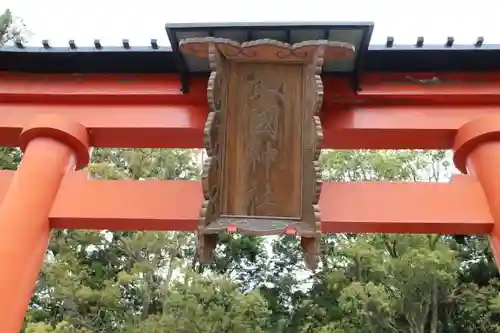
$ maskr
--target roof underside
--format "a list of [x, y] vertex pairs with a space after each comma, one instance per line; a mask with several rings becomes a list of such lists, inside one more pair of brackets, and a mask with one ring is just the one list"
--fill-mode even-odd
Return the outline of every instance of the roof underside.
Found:
[[[249, 41], [268, 38], [291, 44], [312, 40], [325, 40], [347, 42], [355, 47], [356, 53], [354, 58], [325, 64], [322, 72], [329, 73], [346, 73], [355, 71], [360, 60], [366, 52], [373, 28], [373, 23], [312, 23], [308, 24], [286, 23], [275, 24], [271, 23], [264, 24], [260, 23], [234, 23], [225, 25], [215, 24], [172, 24], [165, 26], [174, 52], [178, 50], [179, 41], [189, 38], [198, 37], [218, 37], [230, 39], [241, 43]], [[202, 59], [190, 54], [182, 54], [181, 58], [188, 71], [192, 73], [209, 72], [209, 63], [207, 59]]]
[[314, 39], [325, 39], [351, 42], [356, 48], [356, 58], [350, 61], [339, 62], [324, 68], [324, 74], [351, 74], [356, 75], [360, 72], [428, 72], [459, 71], [491, 71], [500, 70], [500, 45], [475, 44], [469, 45], [453, 45], [444, 41], [443, 45], [427, 45], [418, 41], [415, 45], [392, 45], [389, 37], [386, 45], [369, 45], [373, 24], [369, 23], [261, 23], [255, 24], [171, 24], [166, 27], [172, 47], [158, 45], [153, 40], [151, 46], [143, 47], [128, 46], [125, 42], [123, 47], [107, 47], [96, 41], [96, 47], [78, 47], [71, 43], [68, 47], [54, 48], [45, 43], [43, 47], [24, 47], [19, 42], [17, 46], [0, 47], [0, 71], [43, 73], [180, 73], [184, 80], [191, 74], [208, 73], [208, 65], [206, 60], [194, 58], [178, 52], [178, 43], [182, 38], [210, 36], [230, 38], [241, 42], [261, 38], [270, 38], [292, 43]]

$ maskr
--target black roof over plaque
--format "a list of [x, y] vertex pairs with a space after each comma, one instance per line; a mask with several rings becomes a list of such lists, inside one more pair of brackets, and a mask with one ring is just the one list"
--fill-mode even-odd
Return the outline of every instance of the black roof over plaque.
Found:
[[[356, 66], [355, 62], [363, 56], [367, 50], [373, 29], [373, 23], [264, 23], [243, 23], [213, 24], [201, 23], [199, 24], [167, 24], [166, 28], [173, 50], [177, 52], [179, 40], [195, 37], [219, 37], [226, 38], [240, 42], [240, 43], [253, 40], [268, 38], [292, 44], [310, 40], [327, 40], [347, 42], [355, 46], [356, 52], [355, 58], [326, 64], [323, 69], [324, 73], [337, 72], [350, 72], [355, 70]], [[209, 68], [208, 60], [199, 58], [189, 54], [183, 54], [189, 72], [207, 72]]]
[[[388, 36], [386, 44], [378, 45], [368, 45], [373, 24], [365, 23], [326, 24], [322, 23], [278, 23], [247, 24], [223, 24], [170, 24], [166, 26], [171, 39], [178, 38], [172, 41], [172, 47], [158, 44], [156, 40], [151, 40], [150, 45], [138, 47], [132, 45], [125, 39], [121, 47], [108, 47], [95, 40], [94, 47], [80, 47], [70, 40], [67, 47], [52, 47], [46, 40], [38, 47], [28, 47], [19, 42], [12, 46], [0, 47], [0, 71], [39, 73], [183, 73], [185, 80], [189, 79], [186, 74], [190, 74], [187, 61], [184, 68], [182, 54], [175, 51], [179, 38], [183, 38], [187, 32], [198, 34], [211, 33], [240, 40], [243, 36], [241, 31], [245, 31], [252, 38], [274, 38], [294, 42], [303, 38], [314, 38], [313, 34], [322, 29], [326, 36], [329, 27], [333, 30], [331, 39], [338, 38], [333, 34], [339, 34], [356, 46], [358, 51], [362, 51], [365, 44], [366, 54], [358, 54], [355, 65], [344, 63], [344, 67], [337, 64], [325, 71], [323, 75], [354, 75], [356, 71], [361, 72], [435, 72], [458, 71], [500, 71], [500, 45], [489, 44], [481, 37], [467, 45], [456, 45], [451, 37], [443, 41], [442, 45], [426, 45], [422, 37], [416, 38], [414, 45], [398, 45], [397, 41]], [[301, 37], [301, 29], [306, 30], [307, 37]], [[232, 37], [224, 34], [237, 34]], [[204, 68], [198, 74], [204, 74]], [[362, 40], [363, 32], [366, 39]]]
[[253, 40], [268, 38], [292, 44], [310, 40], [328, 40], [346, 42], [354, 45], [356, 51], [354, 58], [328, 63], [323, 68], [323, 73], [351, 73], [355, 84], [360, 72], [362, 61], [365, 57], [373, 29], [373, 23], [318, 22], [313, 23], [282, 22], [278, 23], [205, 23], [187, 24], [183, 23], [177, 24], [167, 24], [166, 29], [173, 51], [176, 55], [180, 71], [183, 89], [188, 89], [189, 73], [204, 73], [209, 71], [209, 63], [207, 59], [202, 59], [193, 55], [179, 52], [179, 42], [183, 39], [195, 37], [219, 37], [231, 39], [241, 43]]

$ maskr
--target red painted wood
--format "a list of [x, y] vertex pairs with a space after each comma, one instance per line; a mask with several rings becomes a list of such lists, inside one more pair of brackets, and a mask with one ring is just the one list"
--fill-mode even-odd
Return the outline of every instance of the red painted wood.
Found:
[[[116, 75], [22, 74], [0, 73], [0, 146], [16, 146], [21, 129], [35, 113], [50, 113], [72, 117], [89, 128], [94, 147], [202, 148], [202, 135], [208, 107], [206, 103], [206, 78], [193, 78], [190, 94], [182, 94], [179, 89], [180, 85], [178, 75]], [[344, 78], [325, 77], [325, 101], [322, 112], [325, 139], [323, 148], [348, 149], [450, 149], [458, 127], [479, 116], [500, 113], [500, 73], [476, 74], [459, 73], [423, 74], [374, 74], [365, 75], [362, 79], [362, 91], [356, 95], [352, 92], [350, 82]], [[406, 80], [410, 76], [416, 79], [440, 78], [445, 82], [441, 84], [420, 84]]]

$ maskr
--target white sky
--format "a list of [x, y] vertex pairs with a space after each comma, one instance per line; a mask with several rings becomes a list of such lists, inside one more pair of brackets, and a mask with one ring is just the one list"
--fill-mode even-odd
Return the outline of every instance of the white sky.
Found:
[[0, 8], [9, 8], [18, 16], [22, 18], [33, 34], [29, 39], [29, 45], [40, 45], [42, 39], [50, 39], [52, 46], [67, 46], [68, 39], [74, 39], [79, 46], [88, 46], [93, 44], [93, 39], [100, 39], [104, 46], [112, 46], [121, 45], [122, 38], [129, 38], [132, 45], [149, 45], [150, 38], [156, 38], [162, 46], [169, 45], [164, 26], [168, 22], [186, 23], [191, 22], [229, 22], [296, 21], [371, 21], [376, 23], [372, 43], [383, 44], [387, 36], [395, 36], [395, 44], [413, 44], [418, 36], [425, 36], [425, 44], [444, 44], [447, 36], [454, 36], [457, 44], [472, 44], [477, 36], [484, 36], [486, 44], [500, 44], [500, 21], [497, 16], [500, 11], [500, 1], [496, 0], [455, 1], [449, 0], [368, 0], [346, 1], [320, 0], [311, 1], [233, 0], [143, 0], [139, 1], [95, 0], [78, 1], [58, 0], [0, 0]]

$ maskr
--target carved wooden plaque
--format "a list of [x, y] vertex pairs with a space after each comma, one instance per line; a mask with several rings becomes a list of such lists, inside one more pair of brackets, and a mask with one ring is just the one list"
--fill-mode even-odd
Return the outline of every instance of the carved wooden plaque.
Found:
[[208, 99], [210, 110], [205, 129], [205, 142], [208, 158], [205, 162], [202, 179], [205, 201], [201, 211], [198, 235], [198, 249], [201, 261], [210, 261], [217, 242], [217, 234], [228, 231], [251, 235], [273, 235], [286, 234], [300, 237], [307, 267], [312, 268], [316, 267], [319, 248], [320, 218], [318, 203], [321, 185], [321, 177], [317, 163], [322, 137], [322, 128], [318, 113], [322, 105], [323, 88], [320, 73], [324, 61], [333, 61], [352, 56], [355, 48], [347, 43], [324, 41], [310, 41], [292, 45], [272, 40], [258, 40], [241, 44], [225, 39], [208, 37], [187, 39], [180, 42], [181, 50], [209, 58], [212, 70], [208, 85]]

